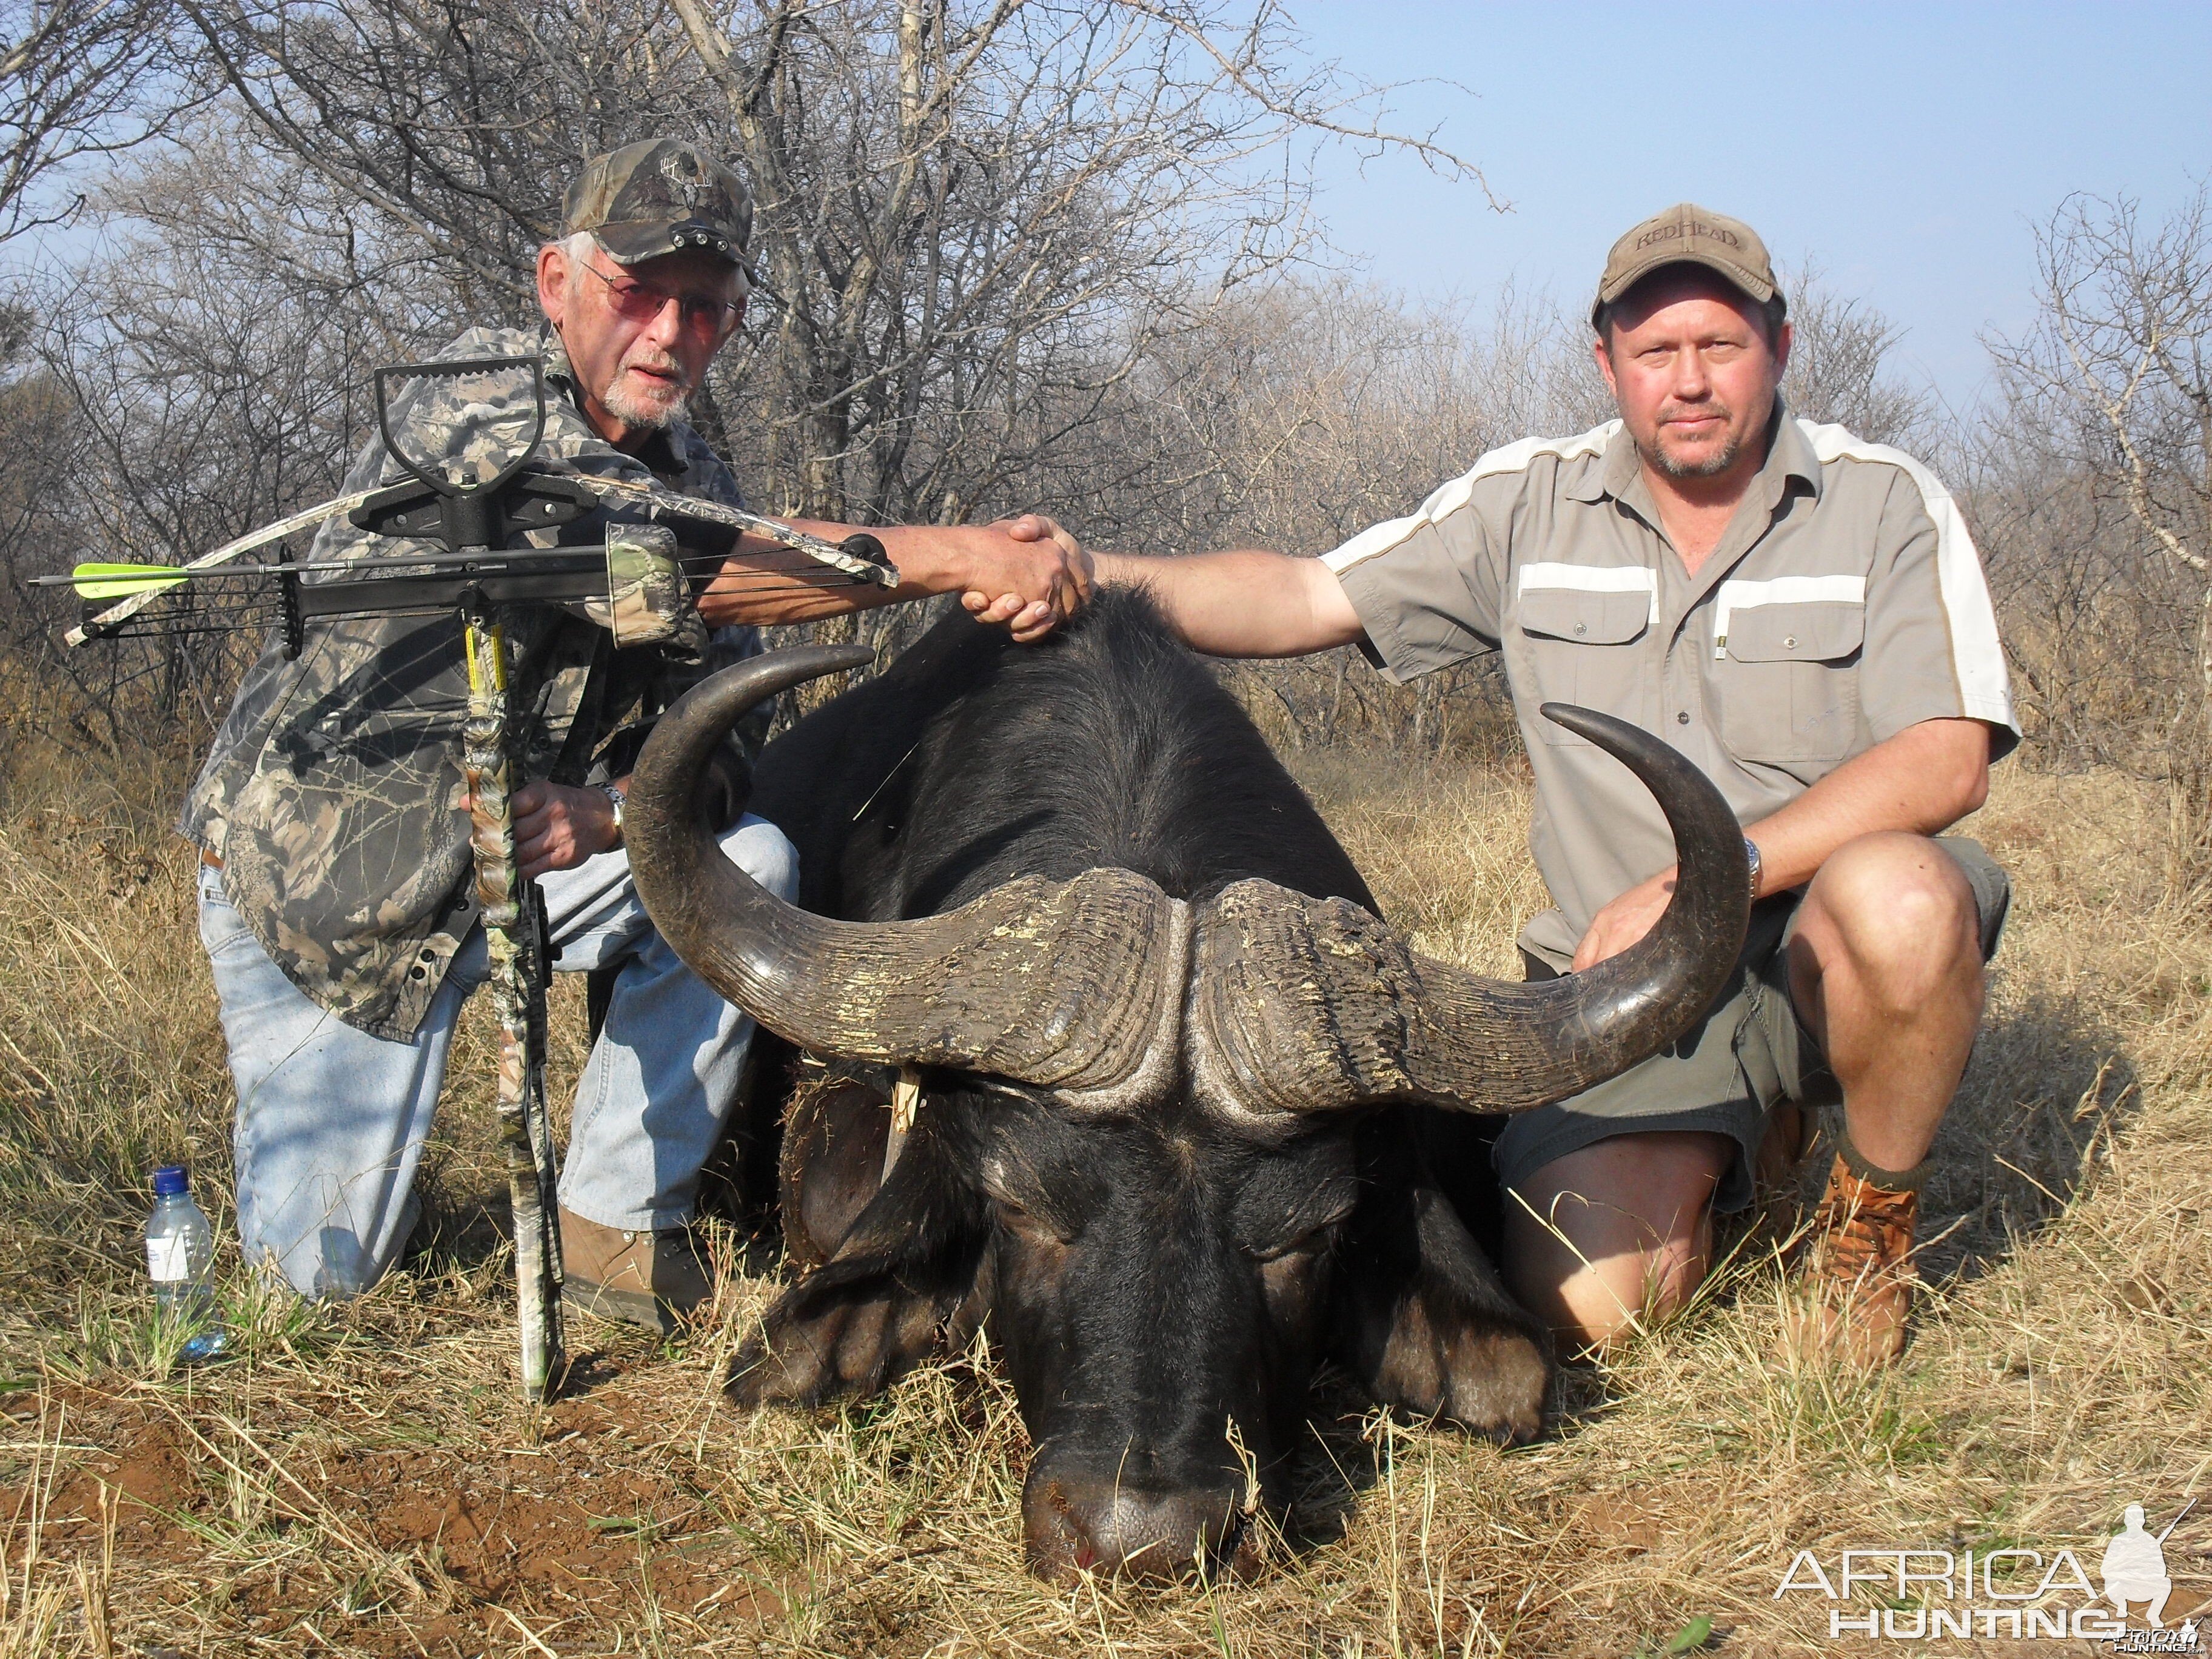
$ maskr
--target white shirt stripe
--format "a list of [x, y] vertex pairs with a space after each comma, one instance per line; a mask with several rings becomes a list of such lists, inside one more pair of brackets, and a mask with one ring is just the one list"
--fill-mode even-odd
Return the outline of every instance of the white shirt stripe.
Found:
[[1899, 449], [1863, 441], [1838, 425], [1818, 425], [1801, 418], [1798, 423], [1822, 463], [1838, 459], [1881, 463], [1898, 467], [1917, 485], [1936, 532], [1939, 592], [1948, 623], [1954, 669], [1964, 715], [2017, 730], [2009, 690], [2008, 675], [1985, 579], [1966, 524], [1951, 495], [1927, 468]]
[[1836, 574], [1814, 576], [1796, 575], [1765, 580], [1725, 580], [1719, 586], [1715, 594], [1714, 659], [1724, 659], [1731, 612], [1778, 604], [1835, 602], [1864, 605], [1866, 580], [1858, 575]]
[[1526, 470], [1538, 457], [1549, 455], [1566, 460], [1602, 452], [1622, 423], [1616, 418], [1577, 436], [1564, 439], [1530, 438], [1485, 453], [1468, 472], [1438, 487], [1413, 514], [1374, 526], [1322, 556], [1322, 562], [1336, 574], [1393, 549], [1427, 525], [1432, 525], [1468, 505], [1474, 483], [1486, 477]]
[[1537, 562], [1520, 566], [1516, 579], [1516, 596], [1524, 597], [1532, 590], [1561, 590], [1607, 592], [1648, 592], [1650, 596], [1649, 625], [1656, 625], [1659, 617], [1657, 573], [1644, 567], [1594, 567], [1560, 562]]

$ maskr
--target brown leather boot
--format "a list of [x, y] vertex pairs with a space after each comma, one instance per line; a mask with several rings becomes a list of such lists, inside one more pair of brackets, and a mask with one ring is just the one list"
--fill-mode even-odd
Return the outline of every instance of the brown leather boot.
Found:
[[1929, 1164], [1902, 1174], [1876, 1170], [1856, 1154], [1845, 1136], [1832, 1167], [1828, 1183], [1808, 1231], [1799, 1295], [1789, 1313], [1786, 1337], [1798, 1358], [1839, 1355], [1868, 1368], [1893, 1364], [1905, 1346], [1916, 1273], [1910, 1258], [1917, 1217], [1918, 1193]]
[[563, 1304], [567, 1308], [603, 1318], [634, 1323], [665, 1335], [672, 1334], [712, 1296], [711, 1277], [700, 1261], [689, 1229], [634, 1232], [609, 1228], [563, 1208], [559, 1212], [563, 1255]]

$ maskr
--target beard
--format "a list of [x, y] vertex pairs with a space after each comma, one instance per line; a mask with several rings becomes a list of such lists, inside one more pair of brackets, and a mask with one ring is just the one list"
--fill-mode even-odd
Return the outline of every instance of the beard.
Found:
[[[685, 417], [696, 388], [681, 381], [682, 368], [671, 361], [641, 360], [625, 363], [601, 398], [605, 409], [629, 425], [647, 430], [663, 430]], [[633, 389], [626, 376], [630, 368], [657, 369], [679, 377], [672, 387], [668, 382], [647, 380], [642, 390]]]
[[1731, 436], [1716, 453], [1694, 460], [1670, 454], [1662, 449], [1646, 457], [1660, 471], [1673, 478], [1698, 478], [1717, 477], [1726, 473], [1734, 466], [1742, 452], [1741, 441]]
[[[1718, 450], [1694, 459], [1669, 453], [1663, 441], [1664, 422], [1663, 413], [1660, 430], [1662, 435], [1644, 456], [1657, 471], [1672, 478], [1698, 478], [1716, 477], [1728, 472], [1736, 463], [1743, 451], [1742, 439], [1731, 430]], [[1710, 405], [1698, 412], [1720, 416], [1725, 423], [1733, 424], [1732, 411]]]

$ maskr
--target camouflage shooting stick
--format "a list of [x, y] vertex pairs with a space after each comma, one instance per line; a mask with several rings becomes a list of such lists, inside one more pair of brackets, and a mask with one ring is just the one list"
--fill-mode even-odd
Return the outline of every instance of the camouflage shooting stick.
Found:
[[478, 609], [464, 621], [470, 690], [462, 763], [470, 789], [472, 854], [490, 963], [489, 981], [499, 1036], [495, 1106], [507, 1175], [515, 1250], [522, 1393], [532, 1401], [549, 1398], [564, 1364], [555, 1159], [545, 1099], [547, 942], [539, 890], [520, 872], [512, 815], [513, 753], [505, 632], [487, 610]]
[[[624, 645], [652, 643], [676, 632], [690, 600], [676, 534], [663, 525], [611, 525], [605, 546], [504, 551], [519, 532], [556, 528], [602, 505], [767, 535], [851, 580], [895, 586], [899, 576], [871, 536], [831, 544], [744, 510], [676, 495], [639, 482], [554, 473], [532, 466], [547, 422], [541, 359], [514, 356], [386, 367], [374, 375], [378, 423], [387, 451], [414, 481], [342, 497], [245, 536], [184, 567], [82, 566], [73, 576], [38, 578], [36, 586], [74, 585], [88, 601], [113, 600], [68, 633], [68, 642], [167, 631], [146, 607], [167, 591], [225, 578], [276, 576], [289, 653], [296, 656], [307, 618], [452, 606], [462, 623], [469, 691], [462, 762], [471, 798], [471, 842], [500, 1039], [495, 1106], [509, 1186], [516, 1261], [522, 1394], [532, 1402], [548, 1400], [564, 1370], [556, 1159], [544, 1089], [550, 957], [542, 894], [520, 871], [512, 808], [520, 736], [513, 716], [503, 610], [516, 604], [580, 602]], [[388, 421], [390, 382], [503, 371], [530, 372], [536, 400], [536, 424], [511, 461], [489, 483], [459, 483], [406, 453]], [[440, 543], [445, 553], [392, 561], [416, 574], [348, 577], [373, 562], [356, 559], [243, 567], [234, 560], [342, 513], [364, 532]], [[301, 582], [302, 572], [337, 574], [341, 580]]]
[[[522, 1394], [531, 1402], [549, 1400], [565, 1367], [556, 1164], [544, 1091], [548, 949], [542, 896], [520, 869], [513, 817], [516, 737], [510, 706], [506, 636], [491, 600], [478, 586], [459, 596], [469, 690], [462, 763], [470, 793], [471, 841], [498, 1036], [495, 1108], [508, 1182], [515, 1261]], [[397, 369], [377, 370], [374, 383], [379, 424], [387, 451], [431, 495], [410, 492], [384, 507], [383, 518], [437, 506], [438, 538], [453, 554], [489, 559], [494, 544], [506, 540], [505, 490], [538, 449], [546, 420], [542, 364], [532, 361], [535, 422], [527, 442], [489, 483], [461, 484], [419, 462], [400, 446], [389, 423], [388, 381]], [[495, 369], [495, 361], [477, 360], [416, 368], [415, 374], [453, 376]]]

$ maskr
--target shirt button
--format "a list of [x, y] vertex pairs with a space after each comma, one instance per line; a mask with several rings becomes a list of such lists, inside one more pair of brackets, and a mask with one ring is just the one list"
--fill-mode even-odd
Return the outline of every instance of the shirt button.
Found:
[[1577, 623], [1574, 625], [1573, 633], [1579, 637], [1587, 634], [1587, 624], [1581, 623]]
[[418, 964], [410, 970], [410, 978], [420, 981], [427, 977], [427, 969], [423, 967]]
[[1679, 711], [1677, 716], [1678, 724], [1686, 726], [1690, 721], [1690, 716], [1687, 711]]
[[1782, 642], [1784, 649], [1792, 649], [1796, 648], [1797, 641], [1795, 635], [1784, 636]]

